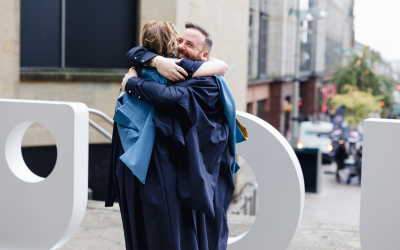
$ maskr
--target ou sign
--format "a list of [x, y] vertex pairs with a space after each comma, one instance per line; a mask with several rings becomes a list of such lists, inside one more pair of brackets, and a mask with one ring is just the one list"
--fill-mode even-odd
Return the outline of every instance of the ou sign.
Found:
[[[4, 201], [0, 207], [0, 249], [55, 249], [60, 247], [70, 239], [79, 227], [86, 210], [87, 200], [88, 174], [88, 109], [84, 104], [78, 103], [34, 101], [0, 99], [0, 117], [7, 118], [2, 120], [0, 130], [0, 200]], [[228, 240], [228, 250], [259, 249], [267, 249], [282, 250], [286, 249], [294, 235], [301, 219], [304, 203], [304, 185], [302, 172], [296, 156], [290, 145], [280, 133], [266, 122], [250, 114], [238, 111], [237, 116], [243, 125], [247, 127], [250, 133], [249, 140], [237, 145], [237, 151], [251, 166], [259, 181], [259, 206], [255, 223], [247, 233]], [[42, 178], [31, 172], [25, 164], [21, 152], [21, 141], [26, 130], [34, 121], [46, 127], [54, 137], [57, 147], [57, 161], [53, 171], [47, 178]]]

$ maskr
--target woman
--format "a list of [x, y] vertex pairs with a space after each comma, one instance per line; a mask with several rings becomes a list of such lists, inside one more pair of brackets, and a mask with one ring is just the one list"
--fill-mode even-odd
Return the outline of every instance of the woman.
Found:
[[[170, 250], [206, 250], [225, 249], [228, 232], [225, 214], [206, 215], [195, 210], [181, 202], [177, 194], [187, 190], [179, 190], [178, 172], [184, 168], [178, 163], [190, 153], [185, 144], [189, 142], [185, 137], [191, 125], [190, 120], [182, 107], [177, 105], [167, 110], [159, 104], [155, 111], [154, 122], [156, 127], [157, 135], [150, 162], [145, 185], [137, 179], [119, 158], [124, 152], [116, 124], [114, 126], [109, 181], [106, 202], [106, 206], [111, 206], [115, 196], [118, 197], [124, 229], [125, 240], [127, 249], [153, 250], [163, 249]], [[229, 129], [220, 102], [217, 85], [198, 90], [207, 98], [211, 98], [206, 103], [215, 108], [202, 117], [211, 121], [207, 124], [216, 125], [223, 128], [223, 132], [213, 144], [220, 145], [218, 155], [218, 164], [222, 166], [214, 169], [221, 172], [222, 177], [218, 180], [225, 189], [214, 190], [219, 196], [215, 200], [214, 206], [223, 206], [227, 208], [234, 189], [233, 179], [229, 170], [233, 157], [227, 145], [227, 133]], [[178, 35], [175, 27], [170, 23], [154, 21], [145, 25], [142, 32], [141, 44], [165, 57], [173, 57], [177, 55]], [[217, 74], [223, 74], [226, 68], [224, 64], [217, 61], [214, 66], [210, 66], [213, 62], [190, 61], [185, 59], [178, 62], [188, 74], [187, 79], [201, 73], [202, 67], [206, 75]], [[220, 65], [219, 69], [213, 71], [216, 65]], [[168, 86], [176, 83], [167, 82]], [[167, 159], [164, 163], [159, 159]]]

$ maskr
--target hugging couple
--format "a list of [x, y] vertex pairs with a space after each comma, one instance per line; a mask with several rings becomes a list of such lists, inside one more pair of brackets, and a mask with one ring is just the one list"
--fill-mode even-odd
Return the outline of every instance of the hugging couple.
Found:
[[141, 35], [142, 46], [131, 49], [127, 54], [128, 60], [133, 67], [125, 76], [121, 84], [121, 91], [117, 101], [113, 130], [112, 149], [106, 199], [106, 206], [112, 206], [115, 198], [118, 198], [123, 225], [126, 249], [145, 250], [226, 250], [229, 231], [227, 220], [227, 211], [235, 188], [233, 176], [239, 168], [235, 160], [235, 144], [238, 140], [235, 112], [235, 103], [231, 92], [223, 76], [229, 68], [224, 62], [210, 57], [212, 42], [211, 35], [202, 27], [194, 23], [186, 23], [186, 29], [180, 36], [175, 26], [170, 22], [152, 21], [144, 26]]

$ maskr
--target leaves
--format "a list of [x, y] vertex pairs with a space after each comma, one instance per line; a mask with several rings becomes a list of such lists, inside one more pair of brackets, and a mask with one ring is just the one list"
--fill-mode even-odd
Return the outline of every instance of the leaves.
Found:
[[[349, 121], [353, 126], [357, 126], [361, 121], [368, 117], [368, 113], [383, 110], [384, 112], [390, 110], [394, 102], [393, 91], [398, 83], [393, 79], [384, 75], [378, 75], [374, 67], [385, 64], [379, 53], [370, 51], [369, 47], [364, 47], [362, 53], [353, 53], [347, 57], [348, 62], [347, 65], [339, 65], [337, 70], [334, 74], [331, 81], [336, 85], [338, 95], [333, 97], [330, 103], [335, 108], [345, 105], [346, 109], [345, 119]], [[380, 102], [384, 105], [381, 107]]]
[[369, 112], [376, 112], [381, 110], [380, 102], [381, 96], [374, 96], [370, 93], [362, 91], [359, 91], [356, 87], [349, 85], [344, 85], [343, 89], [346, 93], [342, 94], [338, 94], [332, 97], [330, 101], [331, 106], [335, 109], [341, 107], [342, 105], [346, 107], [345, 117], [343, 118], [349, 122], [350, 126], [355, 127], [360, 123], [366, 118], [368, 117]]

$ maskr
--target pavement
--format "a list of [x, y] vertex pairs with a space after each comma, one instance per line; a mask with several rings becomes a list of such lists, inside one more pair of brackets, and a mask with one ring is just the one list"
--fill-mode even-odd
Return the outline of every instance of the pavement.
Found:
[[302, 220], [298, 229], [292, 241], [287, 250], [361, 250], [359, 229], [360, 207], [361, 190], [360, 186], [349, 185], [338, 183], [335, 176], [336, 164], [332, 163], [331, 165], [322, 165], [323, 171], [331, 174], [322, 174], [321, 192], [317, 194], [311, 193], [306, 193], [304, 210]]
[[[292, 241], [287, 250], [361, 250], [359, 239], [359, 234], [360, 198], [361, 190], [359, 186], [353, 186], [337, 183], [334, 174], [323, 174], [321, 192], [318, 194], [306, 193], [304, 211], [301, 223]], [[117, 202], [113, 208], [104, 208], [104, 202], [89, 200], [86, 213], [81, 226], [69, 242], [60, 248], [61, 250], [90, 249], [100, 250], [104, 249], [125, 249], [123, 231], [119, 208]], [[257, 216], [232, 215], [228, 215], [230, 231], [230, 237], [239, 235], [249, 230]], [[323, 165], [323, 172], [333, 172], [336, 168], [334, 163], [331, 165]]]

